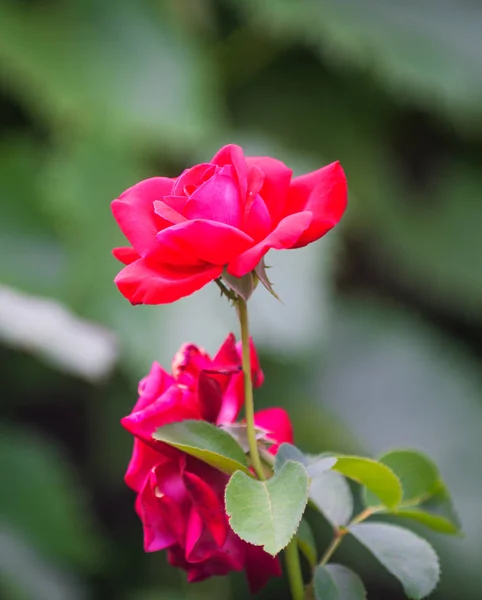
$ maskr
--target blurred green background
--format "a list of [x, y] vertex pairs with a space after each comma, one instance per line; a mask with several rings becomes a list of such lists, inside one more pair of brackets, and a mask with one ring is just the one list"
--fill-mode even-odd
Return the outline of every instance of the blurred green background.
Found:
[[[261, 350], [267, 380], [257, 396], [257, 406], [280, 405], [291, 410], [298, 445], [309, 451], [329, 449], [376, 454], [394, 447], [418, 447], [436, 459], [452, 492], [466, 533], [465, 540], [429, 536], [442, 558], [442, 580], [434, 599], [482, 599], [482, 233], [482, 3], [477, 0], [136, 0], [0, 0], [0, 343], [3, 417], [0, 432], [0, 591], [6, 600], [158, 600], [244, 599], [249, 595], [241, 574], [189, 587], [182, 572], [169, 569], [164, 553], [143, 554], [141, 528], [133, 509], [134, 496], [122, 482], [133, 441], [118, 423], [135, 402], [137, 382], [156, 358], [167, 367], [181, 342], [191, 340], [214, 352], [228, 331], [238, 328], [233, 313], [212, 287], [169, 307], [131, 307], [111, 283], [119, 268], [109, 251], [123, 241], [110, 212], [110, 201], [143, 177], [176, 174], [196, 161], [207, 161], [224, 142], [240, 143], [248, 154], [276, 155], [300, 174], [339, 158], [348, 173], [350, 206], [341, 226], [318, 243], [299, 251], [269, 254], [270, 274], [284, 305], [260, 288], [252, 301], [252, 332]], [[363, 575], [372, 600], [402, 599], [400, 585], [356, 544], [347, 542], [337, 556]], [[288, 598], [283, 581], [270, 584], [261, 599]], [[327, 526], [316, 529], [321, 549], [330, 541]]]

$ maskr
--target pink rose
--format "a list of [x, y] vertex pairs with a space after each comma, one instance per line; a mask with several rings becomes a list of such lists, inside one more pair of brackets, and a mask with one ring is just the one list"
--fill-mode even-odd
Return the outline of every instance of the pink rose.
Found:
[[122, 294], [133, 303], [156, 304], [168, 303], [189, 295], [220, 276], [225, 268], [230, 275], [241, 277], [254, 269], [269, 249], [288, 249], [302, 247], [320, 238], [339, 222], [347, 205], [347, 189], [345, 175], [340, 165], [336, 162], [311, 173], [292, 179], [292, 171], [281, 162], [269, 157], [245, 157], [240, 146], [229, 145], [222, 148], [209, 163], [200, 164], [186, 170], [176, 179], [157, 177], [145, 180], [126, 190], [112, 205], [113, 214], [132, 247], [114, 249], [114, 255], [127, 266], [117, 275], [115, 281]]
[[[279, 562], [259, 548], [246, 543], [231, 530], [224, 508], [224, 491], [229, 477], [223, 473], [193, 457], [152, 439], [152, 433], [161, 425], [187, 419], [202, 419], [218, 425], [234, 423], [244, 402], [244, 386], [241, 368], [241, 348], [230, 334], [213, 359], [203, 350], [191, 344], [184, 345], [173, 359], [172, 374], [167, 374], [156, 362], [139, 386], [139, 398], [130, 415], [122, 419], [123, 426], [135, 436], [133, 453], [126, 475], [126, 483], [137, 492], [136, 510], [143, 524], [145, 551], [150, 552], [167, 549], [170, 564], [187, 570], [189, 582], [200, 581], [213, 575], [223, 575], [233, 571], [245, 570], [251, 589], [255, 591], [264, 585], [271, 576], [280, 574]], [[275, 408], [258, 412], [255, 417], [256, 424], [269, 431], [268, 437], [272, 443], [270, 451], [275, 454], [280, 443], [294, 441], [290, 419], [284, 410]], [[253, 343], [251, 347], [252, 377], [255, 385], [262, 385], [263, 376]]]

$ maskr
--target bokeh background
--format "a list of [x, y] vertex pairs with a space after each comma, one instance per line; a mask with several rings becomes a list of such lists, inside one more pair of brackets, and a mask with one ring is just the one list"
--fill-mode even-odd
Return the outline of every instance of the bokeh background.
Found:
[[[252, 303], [253, 334], [261, 350], [267, 380], [256, 401], [258, 406], [281, 405], [292, 411], [298, 445], [309, 451], [331, 449], [375, 455], [394, 447], [420, 447], [436, 460], [451, 490], [466, 533], [465, 539], [428, 535], [442, 558], [442, 580], [434, 599], [482, 599], [482, 4], [479, 0], [180, 0], [0, 0], [0, 333], [2, 425], [0, 431], [0, 591], [6, 600], [165, 600], [242, 599], [249, 596], [241, 575], [188, 586], [183, 573], [169, 569], [164, 554], [144, 555], [133, 495], [122, 482], [132, 443], [118, 423], [135, 402], [137, 382], [155, 358], [167, 366], [180, 343], [191, 340], [214, 352], [228, 331], [237, 329], [234, 315], [213, 286], [170, 307], [131, 307], [111, 282], [119, 268], [109, 251], [123, 241], [110, 213], [110, 201], [139, 179], [159, 174], [174, 176], [193, 163], [208, 160], [223, 143], [239, 142], [249, 154], [276, 155], [300, 174], [339, 158], [348, 176], [351, 203], [341, 226], [309, 249], [269, 254], [270, 276], [284, 304], [258, 289]], [[347, 541], [337, 556], [363, 575], [372, 600], [402, 599], [400, 586], [360, 547]], [[283, 582], [273, 582], [260, 598], [287, 598]], [[328, 545], [328, 528], [317, 528], [320, 549]]]

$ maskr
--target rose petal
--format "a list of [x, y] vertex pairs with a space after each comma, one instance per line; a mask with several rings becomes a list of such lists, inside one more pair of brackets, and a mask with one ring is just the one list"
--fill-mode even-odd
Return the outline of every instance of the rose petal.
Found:
[[191, 500], [203, 522], [212, 536], [218, 547], [222, 547], [226, 540], [228, 530], [225, 512], [223, 503], [212, 489], [204, 480], [193, 473], [184, 472], [184, 483]]
[[289, 214], [283, 212], [285, 205], [292, 174], [292, 170], [279, 160], [268, 157], [247, 157], [246, 160], [248, 167], [257, 166], [264, 172], [264, 180], [262, 188], [259, 192], [270, 214], [273, 228], [277, 225], [283, 214]]
[[198, 512], [194, 506], [191, 506], [190, 514], [187, 523], [185, 541], [185, 551], [186, 559], [189, 559], [191, 554], [202, 535], [204, 528], [203, 520]]
[[214, 221], [194, 219], [196, 220], [186, 221], [165, 229], [157, 235], [157, 248], [151, 255], [153, 260], [158, 260], [179, 266], [200, 265], [226, 265], [235, 257], [244, 252], [254, 244], [252, 238], [238, 229], [228, 225]]
[[307, 211], [287, 216], [281, 220], [276, 229], [262, 241], [239, 256], [233, 259], [228, 266], [228, 273], [237, 277], [241, 277], [255, 268], [258, 263], [261, 259], [271, 248], [278, 249], [287, 249], [292, 247], [311, 223], [312, 217], [312, 213]]
[[246, 544], [246, 562], [245, 569], [247, 578], [251, 593], [254, 594], [266, 585], [271, 577], [278, 577], [282, 575], [281, 565], [278, 558], [270, 555], [263, 551], [262, 547]]
[[153, 201], [162, 199], [166, 195], [170, 194], [173, 186], [173, 180], [165, 177], [157, 177], [142, 181], [128, 189], [117, 199], [111, 203], [112, 212], [122, 231], [139, 255], [145, 256], [155, 242], [155, 235], [161, 229], [161, 225], [153, 210]]
[[320, 238], [339, 222], [347, 206], [347, 186], [345, 174], [341, 166], [337, 161], [314, 172], [295, 178], [290, 186], [285, 214], [295, 213], [299, 211], [312, 211], [313, 219], [309, 227], [300, 237], [294, 245], [295, 248], [304, 246]]
[[[184, 221], [187, 219], [183, 215], [174, 208], [168, 204], [164, 201], [154, 201], [153, 206], [154, 212], [167, 222], [170, 224], [176, 224]], [[172, 195], [170, 198], [172, 199]]]
[[197, 188], [214, 174], [216, 170], [216, 165], [209, 163], [201, 163], [185, 170], [174, 182], [172, 194], [176, 196], [188, 196], [192, 193], [189, 188]]
[[153, 361], [149, 374], [139, 381], [138, 390], [139, 397], [131, 412], [136, 412], [142, 410], [159, 398], [174, 382], [173, 378], [161, 367], [159, 363]]
[[247, 188], [247, 167], [246, 160], [242, 148], [237, 145], [231, 144], [223, 147], [216, 153], [211, 162], [221, 167], [228, 165], [232, 165], [234, 168], [238, 182], [243, 202], [246, 196]]
[[124, 264], [127, 265], [131, 263], [140, 258], [139, 254], [131, 247], [119, 247], [113, 249], [112, 252], [115, 258]]
[[124, 428], [141, 440], [154, 447], [157, 443], [152, 439], [152, 435], [157, 428], [170, 423], [181, 421], [185, 419], [200, 419], [201, 416], [199, 412], [196, 395], [188, 390], [182, 389], [173, 384], [161, 397], [144, 409], [133, 413], [120, 420]]
[[125, 483], [136, 492], [140, 492], [143, 488], [153, 468], [159, 464], [168, 460], [163, 455], [135, 437], [132, 455], [125, 476]]
[[255, 424], [269, 432], [267, 438], [275, 442], [270, 448], [270, 452], [275, 455], [280, 445], [282, 443], [293, 443], [294, 441], [292, 425], [288, 414], [283, 408], [272, 408], [270, 409], [262, 410], [255, 413], [254, 418]]
[[189, 219], [204, 219], [218, 222], [237, 227], [241, 227], [244, 203], [241, 198], [239, 186], [234, 177], [234, 168], [226, 165], [193, 192], [186, 204], [183, 213]]
[[135, 507], [137, 513], [143, 524], [144, 536], [144, 548], [145, 552], [153, 552], [162, 550], [176, 543], [177, 539], [170, 527], [169, 515], [165, 503], [161, 502], [155, 495], [147, 481], [143, 490], [137, 497]]
[[221, 386], [216, 379], [203, 371], [199, 373], [197, 391], [198, 401], [202, 419], [215, 424], [222, 405], [222, 391]]
[[[261, 367], [258, 355], [257, 350], [252, 337], [250, 337], [250, 354], [251, 372], [252, 382], [254, 387], [259, 387], [263, 384], [264, 380], [264, 374]], [[239, 354], [241, 361], [242, 349], [242, 343], [240, 340], [236, 345], [237, 351]]]
[[243, 230], [255, 241], [259, 241], [265, 238], [271, 232], [271, 218], [267, 208], [263, 200], [259, 194], [257, 194], [253, 197], [251, 205], [246, 215]]
[[115, 282], [122, 294], [133, 304], [163, 304], [173, 302], [183, 297], [188, 296], [201, 288], [221, 275], [223, 269], [222, 266], [176, 267], [161, 264], [153, 265], [148, 264], [143, 258], [125, 267], [115, 278]]

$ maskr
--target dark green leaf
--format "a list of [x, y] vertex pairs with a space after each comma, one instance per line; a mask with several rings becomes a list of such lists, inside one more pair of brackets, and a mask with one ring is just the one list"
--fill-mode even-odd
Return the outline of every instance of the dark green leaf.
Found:
[[345, 476], [358, 482], [364, 485], [377, 496], [382, 503], [388, 507], [392, 508], [398, 505], [402, 498], [402, 489], [400, 481], [391, 469], [384, 465], [374, 460], [355, 456], [348, 456], [336, 455], [337, 461], [333, 468], [341, 473]]
[[410, 531], [397, 526], [383, 523], [363, 523], [350, 527], [350, 531], [385, 567], [389, 571], [400, 580], [408, 597], [414, 600], [419, 600], [430, 594], [435, 588], [439, 579], [440, 571], [438, 558], [434, 550], [428, 542]]
[[227, 284], [229, 288], [246, 301], [250, 298], [255, 288], [254, 279], [251, 271], [242, 277], [237, 277], [230, 275], [225, 269], [222, 275], [223, 281]]
[[[428, 499], [436, 490], [439, 479], [439, 474], [436, 465], [427, 457], [419, 452], [411, 450], [395, 450], [385, 454], [379, 458], [379, 462], [389, 467], [397, 476], [401, 482], [403, 490], [402, 502], [412, 502], [418, 499]], [[379, 503], [378, 498], [367, 489], [365, 497], [367, 506], [373, 506]]]
[[282, 467], [272, 478], [266, 481], [260, 481], [249, 477], [239, 471], [232, 476], [226, 488], [225, 496], [226, 504], [226, 511], [230, 518], [230, 525], [238, 536], [249, 543], [263, 547], [266, 552], [274, 556], [286, 547], [297, 530], [303, 514], [308, 498], [309, 479], [305, 468], [297, 462], [287, 462]]
[[154, 432], [152, 437], [156, 440], [163, 442], [191, 455], [228, 474], [241, 470], [250, 475], [245, 454], [233, 437], [219, 428], [207, 422], [198, 420], [186, 420], [181, 422], [172, 423], [159, 428]]
[[310, 526], [306, 519], [302, 519], [299, 526], [296, 536], [298, 546], [312, 568], [316, 567], [317, 559], [317, 552], [315, 539]]
[[346, 567], [338, 564], [330, 564], [325, 566], [318, 566], [315, 571], [314, 578], [314, 588], [316, 600], [366, 600], [366, 592], [362, 581], [355, 573]]

